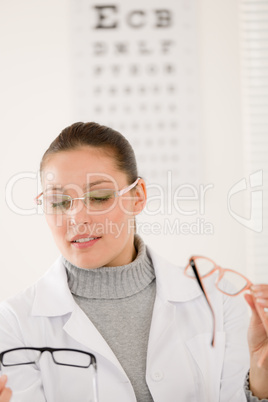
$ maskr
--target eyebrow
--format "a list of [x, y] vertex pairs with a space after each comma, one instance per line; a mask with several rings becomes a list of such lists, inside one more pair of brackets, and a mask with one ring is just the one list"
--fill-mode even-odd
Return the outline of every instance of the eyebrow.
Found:
[[[85, 184], [83, 187], [83, 190], [86, 191], [90, 188], [96, 185], [103, 183], [112, 183], [112, 181], [110, 180], [105, 180], [101, 179], [103, 180], [97, 180], [93, 182]], [[55, 186], [47, 188], [44, 192], [58, 190], [63, 190], [64, 188], [60, 185], [55, 185]]]
[[83, 186], [83, 190], [85, 191], [95, 185], [97, 185], [103, 183], [114, 183], [110, 180], [105, 180], [101, 179], [103, 180], [97, 180], [94, 182], [89, 183]]

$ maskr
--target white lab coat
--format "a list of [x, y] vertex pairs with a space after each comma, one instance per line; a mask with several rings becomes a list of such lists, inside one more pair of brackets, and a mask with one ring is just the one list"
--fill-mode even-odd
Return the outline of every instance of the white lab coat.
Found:
[[[171, 264], [148, 248], [155, 268], [157, 289], [148, 345], [146, 379], [150, 391], [155, 402], [245, 402], [243, 383], [249, 364], [246, 336], [248, 321], [248, 314], [245, 303], [239, 296], [234, 298], [225, 296], [214, 287], [212, 277], [205, 280], [205, 284], [215, 311], [216, 321], [216, 348], [211, 347], [212, 318], [211, 313], [196, 281], [188, 278], [183, 273], [183, 269]], [[65, 269], [60, 256], [49, 270], [32, 286], [18, 295], [2, 303], [0, 307], [0, 350], [24, 346], [70, 348], [81, 349], [92, 353], [96, 356], [98, 367], [99, 402], [136, 402], [135, 395], [131, 384], [121, 365], [104, 339], [85, 314], [75, 302], [68, 287]], [[17, 366], [9, 374], [8, 384], [13, 390], [12, 402], [88, 402], [89, 370], [58, 366], [53, 363], [49, 354], [45, 352], [40, 360], [40, 367], [32, 366]]]

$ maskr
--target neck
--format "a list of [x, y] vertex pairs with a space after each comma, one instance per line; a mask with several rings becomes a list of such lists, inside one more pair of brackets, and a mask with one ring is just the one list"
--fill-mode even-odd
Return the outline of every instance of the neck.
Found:
[[94, 269], [85, 269], [77, 267], [73, 265], [63, 257], [63, 262], [66, 267], [69, 287], [72, 293], [78, 296], [97, 299], [97, 298], [112, 299], [127, 297], [137, 293], [149, 285], [155, 277], [153, 265], [151, 259], [147, 253], [145, 244], [140, 236], [136, 235], [134, 239], [134, 245], [136, 256], [136, 258], [126, 265], [116, 266], [105, 266]]
[[104, 265], [107, 267], [110, 267], [121, 266], [129, 264], [133, 261], [134, 261], [137, 255], [137, 251], [135, 247], [134, 236], [134, 234], [131, 234], [124, 248], [120, 254], [111, 261]]

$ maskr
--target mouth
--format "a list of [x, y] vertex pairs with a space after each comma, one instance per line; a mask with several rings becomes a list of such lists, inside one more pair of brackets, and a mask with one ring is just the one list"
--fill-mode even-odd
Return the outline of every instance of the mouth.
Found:
[[89, 237], [77, 236], [72, 240], [71, 241], [71, 245], [77, 249], [83, 249], [91, 247], [102, 238], [100, 237]]
[[91, 241], [98, 239], [100, 239], [100, 237], [85, 237], [87, 238], [82, 238], [71, 241], [71, 243], [83, 243]]

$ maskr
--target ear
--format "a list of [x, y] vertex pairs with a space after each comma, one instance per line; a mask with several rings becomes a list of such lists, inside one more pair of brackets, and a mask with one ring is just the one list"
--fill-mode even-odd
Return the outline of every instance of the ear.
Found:
[[133, 209], [133, 215], [138, 215], [144, 208], [146, 204], [147, 198], [147, 193], [145, 181], [141, 178], [136, 186], [134, 190], [135, 191]]

